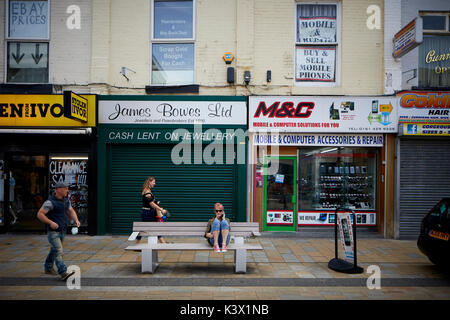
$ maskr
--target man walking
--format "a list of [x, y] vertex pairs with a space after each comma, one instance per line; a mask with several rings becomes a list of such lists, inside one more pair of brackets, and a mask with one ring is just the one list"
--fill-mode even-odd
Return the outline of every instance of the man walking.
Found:
[[50, 251], [45, 261], [45, 273], [48, 274], [57, 275], [52, 265], [56, 264], [60, 278], [64, 281], [76, 272], [67, 273], [67, 268], [63, 260], [63, 249], [62, 244], [65, 236], [68, 223], [67, 215], [74, 220], [77, 227], [81, 226], [76, 213], [71, 206], [69, 199], [67, 197], [69, 192], [67, 184], [59, 182], [55, 186], [55, 193], [46, 201], [44, 203], [38, 212], [37, 217], [39, 220], [47, 225], [48, 240], [51, 247]]

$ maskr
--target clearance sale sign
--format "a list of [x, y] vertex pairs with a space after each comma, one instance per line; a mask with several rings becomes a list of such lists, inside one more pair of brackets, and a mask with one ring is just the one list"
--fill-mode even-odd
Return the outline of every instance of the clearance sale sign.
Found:
[[279, 130], [281, 132], [303, 132], [370, 133], [396, 133], [398, 129], [398, 115], [397, 98], [392, 96], [354, 97], [349, 96], [329, 97], [294, 96], [255, 96], [249, 98], [249, 130], [255, 132]]

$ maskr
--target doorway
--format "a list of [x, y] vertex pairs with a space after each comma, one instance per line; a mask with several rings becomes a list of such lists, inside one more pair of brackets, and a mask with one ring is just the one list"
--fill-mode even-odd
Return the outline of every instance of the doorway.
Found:
[[264, 231], [296, 231], [297, 227], [297, 195], [296, 188], [297, 166], [297, 158], [294, 156], [268, 156], [264, 158]]
[[6, 213], [8, 216], [8, 231], [44, 231], [46, 226], [37, 219], [37, 213], [48, 196], [48, 173], [47, 164], [48, 160], [46, 155], [9, 154], [6, 161], [6, 179], [9, 183], [5, 189]]

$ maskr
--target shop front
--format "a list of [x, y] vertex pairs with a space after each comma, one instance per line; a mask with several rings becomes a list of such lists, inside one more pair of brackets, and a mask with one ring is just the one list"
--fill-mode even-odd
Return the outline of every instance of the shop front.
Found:
[[387, 161], [386, 145], [397, 129], [396, 120], [395, 97], [250, 97], [249, 106], [249, 154], [251, 182], [251, 220], [260, 221], [265, 231], [301, 231], [308, 227], [333, 226], [336, 208], [347, 208], [355, 211], [358, 225], [377, 228], [380, 232], [384, 230], [385, 214], [384, 188], [386, 179], [385, 173]]
[[81, 225], [80, 232], [95, 233], [96, 215], [88, 213], [95, 212], [95, 194], [92, 188], [95, 184], [96, 146], [95, 130], [96, 120], [96, 95], [77, 95], [71, 92], [65, 92], [64, 95], [16, 95], [8, 94], [0, 95], [0, 230], [4, 232], [28, 231], [37, 232], [45, 231], [45, 225], [35, 218], [38, 210], [53, 191], [56, 182], [64, 182], [69, 184], [70, 198], [71, 204], [78, 214]]
[[419, 234], [421, 221], [423, 217], [441, 198], [450, 196], [450, 168], [449, 164], [450, 154], [450, 92], [410, 91], [398, 93], [399, 113], [399, 130], [397, 142], [398, 153], [397, 162], [398, 171], [397, 182], [397, 217], [398, 224], [396, 237], [402, 239], [416, 238]]
[[246, 221], [246, 193], [247, 187], [246, 164], [246, 148], [247, 110], [245, 97], [202, 96], [99, 96], [98, 181], [98, 208], [99, 218], [98, 233], [127, 234], [131, 232], [133, 222], [140, 221], [142, 202], [141, 193], [143, 183], [147, 177], [152, 176], [156, 178], [156, 185], [152, 191], [162, 206], [170, 212], [170, 221], [206, 221], [214, 214], [213, 209], [215, 203], [220, 202], [224, 204], [226, 215], [232, 221]]

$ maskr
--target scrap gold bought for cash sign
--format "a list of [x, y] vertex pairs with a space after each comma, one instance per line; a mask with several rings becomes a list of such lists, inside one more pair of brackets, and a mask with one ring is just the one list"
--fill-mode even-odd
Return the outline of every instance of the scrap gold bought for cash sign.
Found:
[[95, 115], [96, 95], [77, 95], [67, 90], [63, 95], [33, 95], [19, 94], [15, 95], [9, 94], [4, 94], [0, 95], [0, 126], [21, 127], [95, 127]]

